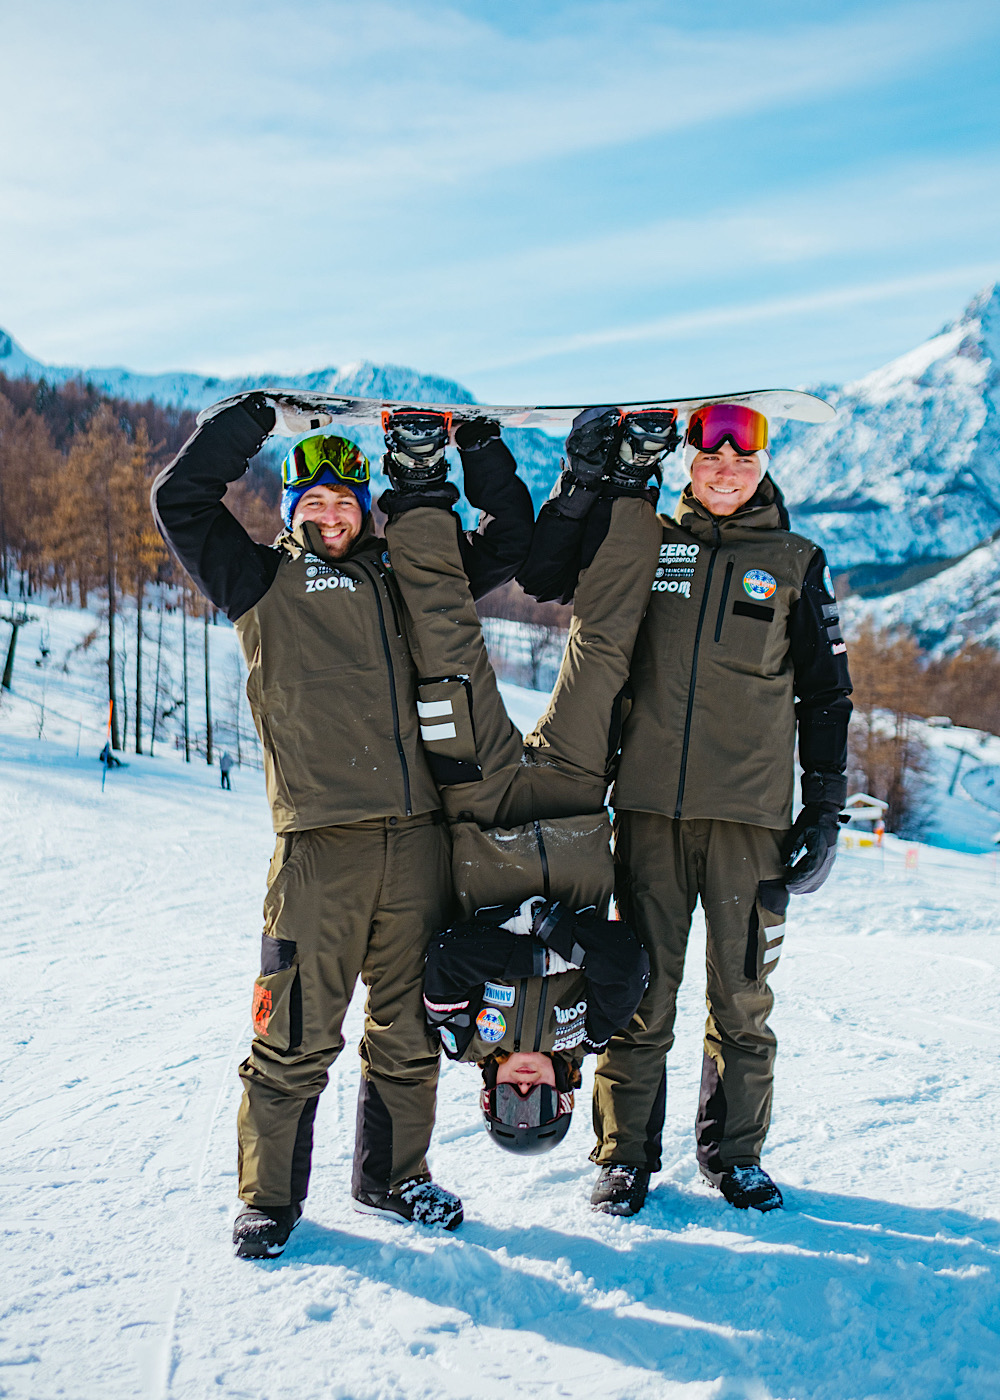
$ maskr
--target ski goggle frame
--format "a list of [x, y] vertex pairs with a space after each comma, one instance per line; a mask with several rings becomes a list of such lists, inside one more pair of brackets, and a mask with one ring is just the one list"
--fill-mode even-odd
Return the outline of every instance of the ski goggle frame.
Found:
[[283, 487], [305, 487], [327, 471], [346, 484], [365, 485], [371, 480], [368, 460], [357, 445], [349, 440], [338, 436], [317, 434], [301, 441], [290, 450], [282, 464], [281, 474]]
[[704, 405], [691, 414], [687, 427], [686, 442], [700, 451], [715, 453], [723, 443], [729, 442], [736, 452], [749, 456], [767, 448], [769, 439], [768, 422], [764, 415], [745, 405], [721, 403]]
[[564, 1093], [549, 1085], [535, 1085], [528, 1094], [522, 1097], [513, 1084], [504, 1082], [482, 1091], [482, 1110], [488, 1117], [505, 1126], [513, 1128], [529, 1128], [542, 1126], [572, 1113], [574, 1100], [573, 1092]]

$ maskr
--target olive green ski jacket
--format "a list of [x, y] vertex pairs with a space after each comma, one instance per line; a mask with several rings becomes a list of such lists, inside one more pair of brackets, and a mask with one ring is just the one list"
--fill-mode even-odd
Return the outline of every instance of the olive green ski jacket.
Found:
[[[255, 544], [221, 502], [228, 483], [242, 475], [267, 434], [239, 404], [204, 423], [153, 485], [153, 511], [158, 527], [204, 593], [234, 621], [249, 671], [247, 694], [263, 748], [267, 790], [277, 833], [431, 812], [441, 805], [419, 738], [415, 671], [386, 543], [374, 535], [370, 518], [344, 558], [331, 558], [314, 523], [281, 534], [273, 547]], [[495, 492], [489, 523], [476, 537], [462, 536], [463, 555], [478, 595], [511, 577], [530, 540], [531, 506], [526, 488], [517, 480], [511, 455], [498, 441], [491, 450], [503, 455], [493, 471], [479, 473]]]
[[851, 685], [832, 582], [822, 549], [789, 528], [781, 497], [767, 476], [751, 501], [730, 517], [713, 517], [687, 489], [672, 518], [662, 516], [663, 540], [649, 604], [634, 650], [631, 675], [633, 704], [623, 729], [620, 765], [612, 799], [616, 809], [654, 812], [673, 818], [732, 820], [781, 830], [791, 822], [796, 724], [799, 728], [799, 757], [805, 772], [844, 772]]

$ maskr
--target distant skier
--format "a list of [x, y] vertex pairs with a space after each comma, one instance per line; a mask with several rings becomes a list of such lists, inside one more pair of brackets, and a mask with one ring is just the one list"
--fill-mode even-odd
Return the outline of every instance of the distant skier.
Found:
[[122, 761], [116, 756], [111, 747], [110, 741], [107, 741], [101, 751], [98, 759], [108, 768], [119, 768], [123, 766]]
[[418, 687], [421, 733], [452, 829], [454, 880], [463, 918], [430, 941], [423, 993], [427, 1020], [450, 1058], [478, 1063], [483, 1073], [482, 1110], [494, 1143], [515, 1153], [548, 1151], [566, 1135], [583, 1054], [603, 1050], [613, 1032], [628, 1022], [644, 992], [649, 960], [629, 925], [606, 918], [614, 878], [605, 797], [614, 763], [633, 642], [650, 595], [661, 531], [642, 479], [617, 459], [615, 480], [604, 477], [620, 414], [581, 414], [566, 443], [571, 466], [546, 509], [580, 519], [604, 491], [609, 505], [606, 535], [580, 580], [569, 640], [551, 703], [536, 729], [524, 742], [503, 707], [451, 523], [443, 513], [382, 497], [396, 576], [410, 615], [409, 629], [422, 680]]
[[[240, 477], [276, 422], [275, 407], [261, 394], [209, 417], [153, 485], [156, 524], [206, 595], [234, 621], [250, 671], [247, 691], [264, 750], [266, 783], [278, 840], [269, 873], [261, 963], [252, 1001], [255, 1039], [240, 1072], [245, 1090], [239, 1114], [239, 1195], [246, 1204], [234, 1223], [234, 1243], [241, 1258], [281, 1254], [307, 1192], [317, 1100], [343, 1044], [341, 1025], [359, 977], [368, 985], [352, 1194], [356, 1209], [451, 1228], [463, 1219], [460, 1200], [431, 1181], [425, 1156], [433, 1125], [439, 1054], [424, 1029], [421, 1000], [423, 956], [430, 930], [446, 922], [452, 903], [447, 833], [439, 818], [440, 800], [419, 742], [414, 673], [388, 548], [373, 532], [368, 462], [353, 442], [331, 434], [308, 435], [283, 462], [282, 533], [273, 547], [256, 545], [222, 503], [228, 483]], [[511, 577], [528, 547], [533, 514], [529, 497], [495, 425], [477, 420], [456, 430], [468, 499], [484, 511], [478, 532], [461, 533], [454, 514], [446, 519], [478, 597]], [[441, 414], [414, 413], [394, 419], [387, 470], [402, 495], [446, 473], [447, 422]], [[283, 407], [286, 428], [300, 426]]]
[[224, 751], [220, 757], [219, 763], [220, 769], [220, 780], [221, 788], [225, 790], [231, 790], [230, 774], [234, 765], [234, 761], [228, 751]]
[[[660, 559], [630, 673], [635, 698], [623, 730], [621, 762], [613, 793], [619, 909], [635, 927], [653, 962], [649, 990], [628, 1030], [614, 1037], [596, 1070], [594, 1112], [599, 1140], [592, 1159], [602, 1167], [591, 1203], [609, 1214], [635, 1214], [644, 1204], [651, 1172], [659, 1170], [665, 1105], [665, 1056], [672, 1044], [675, 1010], [694, 904], [700, 896], [708, 928], [708, 1019], [696, 1131], [699, 1168], [733, 1205], [768, 1210], [782, 1205], [781, 1192], [759, 1164], [771, 1110], [775, 1037], [766, 1021], [774, 1001], [767, 980], [779, 957], [788, 895], [818, 889], [832, 866], [843, 802], [851, 686], [833, 586], [822, 549], [791, 530], [781, 495], [768, 473], [768, 423], [760, 413], [739, 404], [711, 404], [690, 414], [683, 459], [692, 476], [672, 517], [661, 515]], [[580, 524], [542, 508], [529, 561], [519, 576], [528, 592], [539, 598], [572, 597], [578, 566], [592, 556], [608, 519], [606, 504]], [[804, 807], [791, 826], [796, 725]]]

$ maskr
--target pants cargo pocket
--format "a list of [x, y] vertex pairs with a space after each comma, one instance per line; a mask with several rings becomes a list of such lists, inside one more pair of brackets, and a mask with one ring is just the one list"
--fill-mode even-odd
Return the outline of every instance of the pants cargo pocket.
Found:
[[481, 780], [482, 774], [477, 758], [470, 683], [466, 676], [421, 680], [417, 688], [417, 706], [421, 738], [432, 776], [440, 786]]
[[750, 919], [744, 969], [745, 977], [755, 981], [763, 981], [777, 965], [783, 944], [785, 920], [789, 896], [783, 882], [779, 880], [759, 881], [757, 896]]
[[275, 1051], [286, 1052], [300, 1045], [302, 1036], [302, 1010], [298, 968], [295, 964], [296, 942], [262, 935], [261, 973], [253, 985], [252, 1017], [255, 1036]]

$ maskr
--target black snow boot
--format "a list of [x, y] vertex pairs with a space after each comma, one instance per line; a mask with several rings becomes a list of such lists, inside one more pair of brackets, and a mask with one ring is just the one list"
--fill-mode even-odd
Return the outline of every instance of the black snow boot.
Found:
[[783, 1207], [783, 1197], [778, 1187], [766, 1172], [758, 1165], [734, 1166], [723, 1173], [718, 1182], [718, 1187], [727, 1201], [738, 1209], [753, 1208], [765, 1212]]
[[233, 1240], [236, 1258], [274, 1258], [282, 1253], [291, 1232], [302, 1215], [302, 1207], [298, 1203], [286, 1206], [264, 1207], [245, 1206], [236, 1217], [233, 1229]]
[[594, 1209], [611, 1215], [630, 1216], [637, 1214], [645, 1204], [650, 1178], [650, 1171], [617, 1163], [603, 1166], [591, 1195], [591, 1204]]
[[449, 418], [440, 413], [425, 411], [405, 411], [385, 416], [384, 421], [385, 442], [387, 450], [384, 460], [385, 471], [394, 489], [398, 492], [423, 494], [441, 489], [446, 485], [448, 468], [445, 452], [449, 435]]
[[655, 476], [658, 483], [662, 479], [661, 464], [663, 458], [676, 447], [680, 439], [676, 424], [676, 415], [671, 411], [651, 410], [626, 415], [621, 426], [621, 438], [616, 456], [609, 464], [607, 470], [607, 482], [613, 494], [647, 494], [649, 477]]
[[391, 1192], [371, 1192], [359, 1190], [353, 1193], [353, 1208], [360, 1213], [378, 1215], [402, 1221], [454, 1230], [464, 1219], [462, 1203], [458, 1197], [430, 1180], [412, 1179]]

